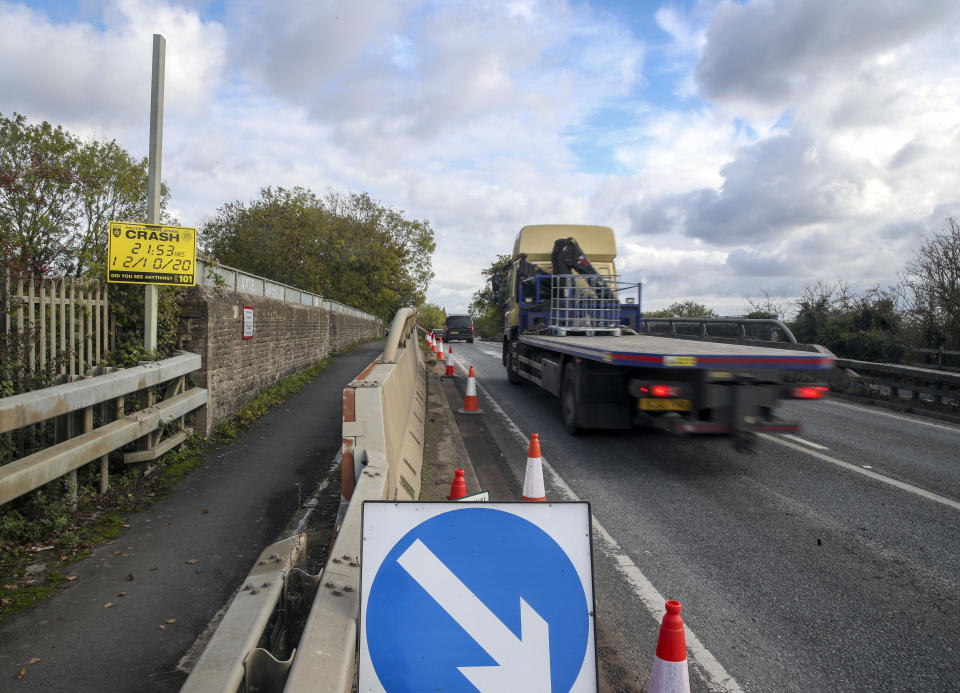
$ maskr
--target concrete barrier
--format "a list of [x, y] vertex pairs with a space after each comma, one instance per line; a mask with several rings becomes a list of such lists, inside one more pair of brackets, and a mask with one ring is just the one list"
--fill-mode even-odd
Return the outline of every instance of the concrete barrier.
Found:
[[[220, 691], [230, 693], [255, 689], [263, 693], [283, 691], [319, 693], [351, 691], [355, 676], [358, 629], [362, 501], [367, 500], [416, 500], [420, 493], [426, 402], [426, 367], [416, 339], [416, 308], [404, 308], [396, 315], [384, 353], [344, 389], [343, 452], [344, 487], [350, 485], [346, 511], [322, 574], [300, 578], [317, 589], [295, 651], [282, 661], [261, 645], [268, 639], [264, 631], [274, 619], [271, 615], [286, 611], [292, 576], [303, 573], [295, 566], [302, 540], [300, 536], [282, 540], [293, 543], [297, 550], [268, 548], [245, 582], [249, 586], [268, 583], [275, 589], [251, 597], [249, 590], [239, 592], [230, 604], [223, 619], [184, 685], [183, 691]], [[271, 557], [282, 557], [282, 563], [272, 567]], [[264, 580], [263, 570], [272, 570], [271, 580]]]

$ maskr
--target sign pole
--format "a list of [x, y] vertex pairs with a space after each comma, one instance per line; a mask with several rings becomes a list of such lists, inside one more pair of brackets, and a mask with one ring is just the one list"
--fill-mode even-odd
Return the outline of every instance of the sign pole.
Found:
[[[153, 49], [148, 172], [147, 224], [160, 224], [161, 180], [161, 160], [165, 61], [165, 38], [159, 34], [153, 34]], [[144, 337], [144, 348], [147, 353], [157, 351], [158, 286], [147, 284], [145, 288]]]

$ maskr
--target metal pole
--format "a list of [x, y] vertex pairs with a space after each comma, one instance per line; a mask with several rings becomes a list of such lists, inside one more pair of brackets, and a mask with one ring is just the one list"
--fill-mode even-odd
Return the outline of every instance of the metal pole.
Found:
[[[165, 38], [159, 34], [153, 34], [153, 52], [151, 98], [148, 179], [147, 224], [160, 224], [162, 131], [165, 59]], [[157, 345], [158, 285], [145, 285], [144, 346], [146, 352], [155, 352]]]

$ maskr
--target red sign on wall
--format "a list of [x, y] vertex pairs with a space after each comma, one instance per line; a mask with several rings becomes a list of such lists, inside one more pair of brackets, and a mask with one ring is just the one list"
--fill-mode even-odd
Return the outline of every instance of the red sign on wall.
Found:
[[248, 306], [244, 305], [242, 310], [243, 320], [242, 339], [248, 340], [253, 338], [254, 328], [254, 310], [253, 306]]

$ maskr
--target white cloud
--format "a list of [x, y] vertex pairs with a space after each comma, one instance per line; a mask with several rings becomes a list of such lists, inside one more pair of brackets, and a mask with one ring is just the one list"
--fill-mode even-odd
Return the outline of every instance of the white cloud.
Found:
[[119, 130], [124, 134], [137, 127], [147, 130], [149, 117], [152, 39], [154, 32], [167, 35], [165, 105], [172, 110], [196, 117], [207, 109], [222, 77], [224, 33], [222, 25], [201, 22], [195, 13], [141, 0], [121, 0], [104, 8], [104, 29], [85, 22], [57, 23], [22, 5], [0, 3], [0, 24], [3, 28], [0, 43], [0, 63], [19, 68], [0, 71], [0, 93], [4, 93], [4, 112], [16, 111], [58, 121], [79, 134], [110, 138]]
[[[266, 184], [369, 192], [379, 201], [431, 222], [438, 240], [430, 299], [456, 312], [465, 310], [490, 261], [511, 249], [515, 232], [526, 223], [596, 223], [614, 226], [621, 244], [620, 265], [626, 275], [645, 280], [645, 302], [653, 308], [689, 298], [732, 313], [763, 288], [787, 297], [820, 277], [865, 285], [891, 282], [923, 232], [938, 229], [946, 213], [958, 213], [960, 79], [955, 72], [960, 4], [944, 0], [926, 2], [794, 0], [704, 1], [685, 11], [675, 5], [607, 10], [564, 0], [452, 3], [436, 0], [373, 0], [363, 3], [304, 3], [291, 0], [239, 0], [222, 6], [197, 0], [111, 0], [89, 4], [71, 21], [0, 0], [0, 61], [23, 68], [0, 71], [3, 112], [50, 120], [84, 136], [115, 138], [137, 156], [146, 153], [152, 33], [167, 36], [164, 176], [173, 191], [172, 206], [183, 223], [199, 223], [226, 201], [251, 198]], [[668, 37], [650, 45], [633, 33], [627, 12], [644, 12]], [[656, 76], [643, 73], [655, 61]]]

